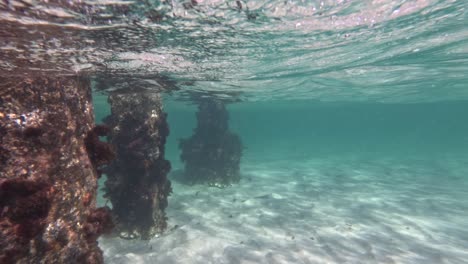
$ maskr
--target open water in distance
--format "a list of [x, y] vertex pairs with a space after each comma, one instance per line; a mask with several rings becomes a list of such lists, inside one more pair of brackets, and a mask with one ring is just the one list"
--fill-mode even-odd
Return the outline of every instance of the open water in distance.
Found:
[[104, 239], [100, 241], [108, 263], [465, 263], [467, 258], [468, 232], [468, 125], [466, 119], [468, 107], [468, 2], [458, 0], [364, 0], [282, 1], [277, 0], [229, 1], [208, 0], [180, 1], [35, 1], [11, 0], [0, 2], [0, 76], [32, 77], [45, 74], [50, 76], [84, 74], [93, 79], [96, 115], [99, 121], [108, 111], [107, 99], [100, 92], [138, 88], [163, 93], [171, 132], [167, 145], [167, 157], [173, 165], [173, 173], [184, 168], [179, 159], [178, 139], [190, 136], [195, 125], [193, 98], [206, 96], [229, 102], [230, 126], [241, 138], [245, 147], [241, 165], [242, 178], [239, 184], [225, 189], [186, 186], [175, 181], [168, 209], [170, 232], [149, 242]]

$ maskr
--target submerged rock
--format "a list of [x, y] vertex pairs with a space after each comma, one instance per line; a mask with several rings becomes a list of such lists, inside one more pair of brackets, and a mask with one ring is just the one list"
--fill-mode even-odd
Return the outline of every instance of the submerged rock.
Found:
[[108, 178], [105, 184], [106, 197], [110, 199], [117, 224], [117, 230], [123, 238], [131, 239], [136, 238], [148, 239], [166, 229], [167, 225], [165, 211], [168, 203], [167, 198], [171, 191], [170, 181], [166, 178], [170, 168], [170, 163], [164, 157], [164, 147], [169, 130], [166, 120], [166, 114], [162, 110], [162, 105], [160, 95], [156, 93], [141, 93], [110, 94], [109, 99], [111, 107], [111, 116], [106, 119], [111, 129], [108, 141], [116, 148], [116, 158], [107, 171]]
[[[86, 145], [86, 139], [93, 130], [94, 120], [89, 79], [74, 76], [52, 78], [42, 77], [20, 80], [16, 78], [0, 78], [0, 263], [103, 263], [103, 257], [96, 240], [99, 235], [110, 231], [113, 223], [107, 208], [94, 208], [97, 188], [97, 168], [89, 158], [95, 155]], [[108, 155], [99, 162], [103, 165], [113, 155]]]

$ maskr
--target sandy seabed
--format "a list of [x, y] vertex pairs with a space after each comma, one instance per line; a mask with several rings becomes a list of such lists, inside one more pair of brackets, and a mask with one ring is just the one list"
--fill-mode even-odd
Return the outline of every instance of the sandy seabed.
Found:
[[238, 184], [224, 189], [202, 186], [189, 186], [173, 181], [174, 192], [170, 198], [168, 211], [169, 227], [166, 233], [149, 241], [130, 241], [117, 238], [103, 238], [99, 241], [107, 263], [160, 263], [164, 264], [181, 263], [218, 263], [222, 264], [247, 263], [397, 263], [468, 263], [468, 159], [430, 159], [422, 160], [366, 159], [350, 158], [346, 159], [320, 159], [308, 160], [257, 162], [253, 159], [242, 164], [242, 181]]

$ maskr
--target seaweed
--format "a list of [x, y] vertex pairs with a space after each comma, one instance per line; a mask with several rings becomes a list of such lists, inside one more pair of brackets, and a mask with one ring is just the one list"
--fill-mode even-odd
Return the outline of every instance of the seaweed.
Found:
[[162, 111], [160, 95], [150, 93], [120, 94], [116, 92], [110, 95], [109, 100], [113, 114], [104, 120], [111, 128], [108, 141], [116, 148], [116, 159], [106, 168], [107, 180], [105, 184], [105, 192], [112, 204], [112, 211], [116, 221], [116, 229], [120, 232], [120, 236], [131, 239], [136, 238], [148, 239], [152, 236], [165, 230], [167, 225], [164, 211], [167, 206], [167, 198], [171, 191], [170, 183], [166, 176], [171, 169], [170, 162], [164, 158], [164, 147], [169, 130], [166, 119], [167, 114]]
[[185, 172], [181, 180], [186, 183], [191, 184], [207, 184], [211, 186], [224, 187], [240, 180], [240, 160], [242, 153], [242, 144], [240, 138], [235, 134], [229, 131], [228, 121], [229, 115], [223, 102], [208, 98], [198, 99], [197, 125], [191, 138], [180, 139], [179, 144], [181, 151], [181, 159], [185, 164]]
[[36, 138], [40, 136], [44, 133], [43, 129], [39, 127], [28, 127], [23, 130], [23, 134], [25, 138]]
[[107, 207], [102, 207], [94, 209], [90, 213], [87, 217], [86, 222], [84, 226], [84, 231], [88, 241], [95, 241], [100, 235], [105, 234], [110, 234], [114, 227], [114, 222], [112, 218], [111, 209]]
[[[88, 214], [95, 208], [94, 200], [96, 192], [98, 168], [112, 157], [112, 149], [99, 140], [99, 136], [105, 133], [107, 129], [98, 126], [93, 130], [94, 118], [91, 106], [91, 89], [89, 79], [78, 76], [55, 77], [51, 78], [38, 76], [29, 78], [6, 77], [2, 79], [2, 95], [0, 109], [0, 263], [103, 263], [102, 254], [93, 235], [91, 239], [86, 238], [83, 231]], [[108, 230], [110, 225], [104, 220], [97, 221], [99, 228], [93, 233], [98, 234]]]
[[96, 135], [101, 136], [107, 136], [109, 134], [110, 130], [110, 129], [107, 125], [101, 124], [97, 124], [93, 129], [93, 131]]
[[[5, 164], [6, 164], [10, 157], [10, 155], [9, 151], [0, 145], [0, 172], [3, 169]], [[1, 144], [1, 140], [0, 142]]]
[[99, 136], [106, 136], [109, 132], [109, 128], [104, 125], [98, 125], [88, 132], [85, 141], [85, 145], [90, 159], [95, 169], [97, 169], [104, 165], [109, 164], [115, 157], [115, 153], [111, 145], [105, 142], [100, 141]]
[[0, 183], [0, 200], [1, 216], [9, 219], [15, 226], [15, 231], [18, 237], [26, 239], [33, 238], [43, 230], [45, 224], [43, 220], [48, 214], [51, 204], [51, 183], [41, 180], [42, 181], [27, 180], [19, 178], [4, 180]]

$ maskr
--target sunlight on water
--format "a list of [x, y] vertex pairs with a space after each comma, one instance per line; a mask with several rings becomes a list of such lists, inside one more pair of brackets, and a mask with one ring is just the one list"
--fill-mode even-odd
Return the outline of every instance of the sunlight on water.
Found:
[[3, 74], [39, 74], [44, 71], [60, 74], [74, 74], [81, 71], [95, 77], [98, 82], [105, 80], [104, 89], [118, 89], [130, 86], [161, 90], [175, 88], [160, 78], [172, 80], [181, 91], [177, 94], [183, 97], [186, 91], [206, 93], [221, 97], [233, 97], [244, 100], [299, 99], [316, 99], [326, 101], [351, 101], [414, 102], [448, 100], [468, 98], [465, 86], [468, 69], [468, 53], [467, 4], [463, 1], [444, 1], [428, 0], [406, 1], [377, 0], [360, 1], [192, 1], [5, 1], [0, 4], [1, 65]]
[[0, 263], [37, 263], [51, 260], [62, 263], [105, 263], [223, 264], [248, 263], [466, 263], [468, 239], [468, 121], [468, 0], [40, 0], [4, 0], [0, 2], [0, 234]]

